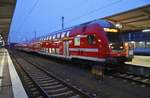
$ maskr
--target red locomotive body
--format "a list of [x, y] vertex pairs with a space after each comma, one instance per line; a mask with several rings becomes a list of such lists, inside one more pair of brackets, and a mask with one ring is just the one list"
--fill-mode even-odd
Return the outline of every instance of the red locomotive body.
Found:
[[59, 31], [46, 36], [35, 39], [35, 41], [31, 41], [27, 46], [28, 46], [28, 50], [40, 53], [41, 54], [49, 55], [63, 58], [70, 59], [79, 59], [91, 61], [102, 62], [108, 62], [106, 63], [115, 62], [124, 62], [130, 60], [132, 60], [133, 54], [133, 49], [129, 48], [126, 48], [129, 46], [123, 42], [121, 37], [120, 34], [119, 30], [115, 28], [115, 26], [111, 23], [105, 20], [99, 20], [97, 21], [91, 22], [84, 24]]

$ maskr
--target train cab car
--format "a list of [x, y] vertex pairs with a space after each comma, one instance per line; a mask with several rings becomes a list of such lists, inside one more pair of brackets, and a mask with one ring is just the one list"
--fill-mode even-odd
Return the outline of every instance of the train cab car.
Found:
[[[111, 23], [107, 21], [103, 20], [99, 20], [99, 21], [92, 22], [88, 24], [82, 25], [78, 27], [74, 28], [70, 31], [70, 37], [73, 38], [70, 42], [69, 52], [71, 56], [71, 57], [76, 58], [88, 60], [93, 61], [104, 62], [108, 63], [117, 62], [124, 62], [128, 60], [129, 54], [128, 54], [127, 53], [128, 49], [125, 48], [128, 46], [125, 46], [123, 41], [121, 37], [121, 34], [117, 28]], [[134, 55], [132, 54], [130, 54], [130, 55]]]
[[70, 55], [74, 58], [76, 58], [92, 61], [104, 62], [106, 57], [108, 56], [107, 49], [108, 51], [108, 41], [105, 35], [105, 33], [102, 27], [98, 26], [100, 25], [96, 23], [89, 23], [91, 24], [86, 24], [72, 29], [70, 32], [70, 37], [72, 37], [73, 38], [71, 42], [73, 42], [70, 45], [69, 52], [70, 50]]
[[106, 34], [109, 41], [109, 51], [110, 49], [109, 54], [109, 56], [108, 61], [112, 61], [113, 59], [120, 63], [120, 62], [122, 63], [128, 61], [132, 61], [133, 55], [134, 57], [133, 51], [133, 47], [131, 47], [130, 43], [125, 42], [122, 40], [122, 36], [118, 29], [107, 29], [109, 28], [105, 29], [104, 27], [104, 31], [106, 31]]
[[122, 39], [122, 35], [120, 31], [116, 29], [116, 30], [114, 29], [110, 29], [112, 30], [104, 30], [106, 31], [109, 42], [110, 56], [110, 59], [112, 59], [111, 57], [114, 57], [112, 58], [117, 60], [117, 62], [122, 63], [126, 62], [127, 61], [132, 61], [134, 55], [133, 52], [133, 47], [131, 47], [130, 43], [126, 42], [125, 43]]

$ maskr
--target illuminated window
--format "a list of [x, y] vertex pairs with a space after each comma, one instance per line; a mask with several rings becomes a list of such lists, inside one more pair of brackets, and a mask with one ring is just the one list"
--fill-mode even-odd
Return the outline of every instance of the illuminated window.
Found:
[[67, 31], [67, 32], [66, 36], [69, 37], [70, 31]]
[[53, 39], [57, 38], [56, 37], [56, 35], [53, 35]]
[[49, 48], [49, 52], [51, 55], [51, 48]]
[[49, 35], [49, 40], [51, 40], [50, 36]]
[[65, 37], [66, 32], [62, 32], [61, 37], [61, 38]]
[[53, 49], [51, 51], [53, 55], [55, 52], [55, 48], [51, 48]]
[[146, 42], [146, 48], [150, 48], [150, 42]]
[[60, 33], [58, 33], [57, 36], [57, 38], [60, 38]]

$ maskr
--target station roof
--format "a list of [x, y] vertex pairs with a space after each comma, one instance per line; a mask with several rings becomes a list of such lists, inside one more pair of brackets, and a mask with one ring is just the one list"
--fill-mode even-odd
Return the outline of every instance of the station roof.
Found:
[[104, 18], [106, 19], [113, 22], [113, 23], [117, 23], [122, 25], [122, 30], [125, 31], [136, 31], [146, 29], [150, 29], [150, 4], [147, 5], [139, 8], [138, 8], [124, 12], [110, 16]]
[[[137, 30], [150, 29], [150, 4], [142, 7], [141, 7], [131, 10], [127, 11], [117, 14], [106, 17], [103, 17], [106, 19], [112, 21], [112, 22], [121, 24], [123, 27], [123, 31], [133, 31]], [[9, 31], [12, 18], [16, 3], [16, 0], [0, 0], [0, 34], [2, 34], [2, 37], [3, 35], [5, 41], [7, 41], [8, 33]]]
[[5, 41], [7, 38], [10, 26], [13, 14], [16, 3], [16, 0], [0, 0], [0, 33], [3, 37]]

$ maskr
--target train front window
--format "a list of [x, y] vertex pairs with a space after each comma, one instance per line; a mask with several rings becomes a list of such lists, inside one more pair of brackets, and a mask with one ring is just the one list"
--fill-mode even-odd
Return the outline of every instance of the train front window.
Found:
[[107, 35], [109, 42], [109, 46], [111, 49], [116, 51], [117, 49], [117, 51], [122, 50], [123, 50], [123, 41], [120, 33], [108, 32], [107, 31]]
[[122, 42], [122, 39], [120, 34], [118, 33], [111, 32], [107, 32], [107, 36], [110, 43], [113, 42], [111, 43], [118, 42]]

